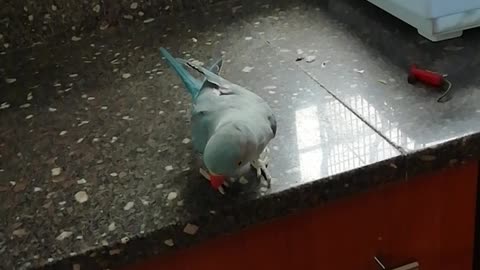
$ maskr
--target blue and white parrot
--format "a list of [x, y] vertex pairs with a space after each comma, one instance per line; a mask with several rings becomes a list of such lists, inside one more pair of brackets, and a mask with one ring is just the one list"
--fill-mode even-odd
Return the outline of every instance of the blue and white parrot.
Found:
[[[166, 49], [160, 48], [161, 52], [170, 66], [174, 69], [184, 84], [192, 99], [193, 106], [191, 118], [192, 132], [192, 141], [194, 150], [202, 154], [204, 164], [208, 172], [205, 176], [210, 182], [212, 187], [224, 194], [223, 185], [228, 186], [225, 180], [232, 177], [238, 177], [251, 166], [256, 169], [258, 178], [262, 175], [270, 186], [271, 178], [267, 170], [267, 163], [268, 143], [276, 136], [277, 126], [276, 119], [271, 108], [262, 98], [250, 91], [225, 79], [218, 75], [222, 65], [222, 59], [220, 59], [209, 69], [203, 67], [179, 58], [174, 58]], [[187, 71], [186, 66], [200, 73], [204, 78], [200, 80], [194, 77]]]

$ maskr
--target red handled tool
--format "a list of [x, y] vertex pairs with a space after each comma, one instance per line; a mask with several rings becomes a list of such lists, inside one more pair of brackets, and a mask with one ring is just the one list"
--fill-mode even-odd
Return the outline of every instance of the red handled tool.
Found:
[[415, 65], [412, 65], [409, 70], [408, 81], [410, 84], [414, 84], [415, 82], [419, 81], [427, 85], [437, 88], [441, 88], [445, 89], [443, 94], [436, 100], [441, 103], [448, 101], [445, 98], [448, 94], [452, 86], [452, 85], [446, 78], [445, 80], [446, 75], [444, 75], [431, 71], [420, 69]]

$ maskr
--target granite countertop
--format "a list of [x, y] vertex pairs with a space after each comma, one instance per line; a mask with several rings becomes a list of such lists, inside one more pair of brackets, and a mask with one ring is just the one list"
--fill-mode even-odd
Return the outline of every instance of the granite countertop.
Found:
[[[470, 53], [480, 36], [479, 31], [467, 32], [462, 39], [432, 44], [415, 35], [413, 30], [382, 14], [374, 21], [366, 15], [372, 7], [350, 8], [337, 3], [319, 7], [300, 4], [245, 4], [241, 7], [223, 3], [204, 13], [187, 13], [180, 17], [165, 17], [97, 32], [0, 55], [0, 202], [0, 269], [22, 269], [45, 266], [57, 269], [104, 269], [136, 261], [148, 256], [188, 246], [220, 234], [230, 232], [305, 208], [350, 195], [390, 182], [405, 180], [413, 175], [458, 163], [478, 156], [480, 145], [480, 95], [475, 86], [480, 85], [479, 78], [464, 76], [478, 69], [478, 56]], [[270, 103], [278, 118], [278, 137], [272, 142], [270, 171], [274, 179], [270, 190], [253, 178], [246, 183], [235, 183], [226, 197], [214, 192], [198, 172], [198, 159], [193, 155], [189, 135], [190, 100], [179, 80], [161, 59], [158, 49], [162, 45], [177, 56], [206, 63], [224, 53], [223, 76], [256, 92]], [[407, 84], [405, 68], [399, 59], [406, 59], [451, 73], [453, 97], [446, 103], [436, 103], [438, 93]], [[336, 20], [328, 12], [338, 15], [346, 12], [364, 23], [377, 24], [378, 32], [359, 31]], [[395, 33], [396, 50], [386, 53], [380, 45], [378, 35], [383, 31]], [[451, 70], [450, 59], [454, 59], [456, 65]]]

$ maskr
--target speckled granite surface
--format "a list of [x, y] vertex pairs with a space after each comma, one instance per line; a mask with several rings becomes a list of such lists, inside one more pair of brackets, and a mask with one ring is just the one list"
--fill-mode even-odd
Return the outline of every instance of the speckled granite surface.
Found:
[[[460, 87], [448, 103], [440, 105], [435, 102], [436, 94], [406, 85], [403, 70], [389, 62], [388, 56], [373, 53], [345, 27], [325, 14], [323, 7], [296, 5], [285, 6], [245, 5], [232, 16], [232, 9], [220, 6], [209, 14], [191, 13], [179, 18], [166, 17], [149, 22], [120, 27], [111, 27], [74, 41], [68, 38], [58, 43], [0, 55], [0, 202], [0, 260], [4, 269], [24, 269], [33, 267], [62, 269], [105, 269], [190, 245], [222, 233], [231, 232], [253, 224], [375, 187], [387, 182], [406, 179], [408, 175], [455, 163], [479, 153], [478, 130], [479, 108], [475, 91]], [[271, 172], [274, 178], [271, 190], [251, 178], [248, 184], [235, 182], [228, 197], [215, 193], [197, 172], [198, 163], [189, 143], [189, 99], [179, 81], [159, 57], [159, 46], [169, 47], [172, 53], [207, 63], [223, 52], [225, 56], [223, 76], [255, 91], [270, 103], [278, 117], [279, 133], [271, 145], [272, 155]], [[305, 60], [295, 61], [302, 54]]]
[[170, 14], [177, 14], [185, 11], [196, 10], [200, 12], [209, 10], [211, 6], [223, 0], [134, 0], [84, 0], [80, 1], [74, 0], [52, 0], [44, 1], [22, 0], [0, 0], [0, 53], [4, 51], [8, 52], [46, 42], [50, 37], [66, 37], [75, 39], [82, 32], [97, 29], [103, 30], [109, 27], [130, 25], [137, 21], [142, 21]]

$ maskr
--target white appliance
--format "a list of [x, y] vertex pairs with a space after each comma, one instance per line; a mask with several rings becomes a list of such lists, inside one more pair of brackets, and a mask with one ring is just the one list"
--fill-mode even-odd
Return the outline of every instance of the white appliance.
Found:
[[432, 41], [438, 41], [458, 37], [462, 35], [464, 30], [480, 26], [480, 0], [367, 0], [370, 2], [400, 19], [416, 28], [421, 35]]

